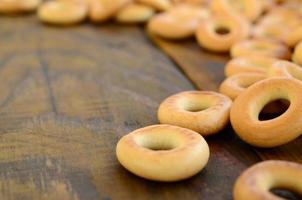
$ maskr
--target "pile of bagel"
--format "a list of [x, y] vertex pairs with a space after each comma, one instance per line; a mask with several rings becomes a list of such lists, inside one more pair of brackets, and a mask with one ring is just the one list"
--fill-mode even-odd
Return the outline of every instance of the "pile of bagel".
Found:
[[[37, 0], [0, 0], [0, 14], [17, 14], [37, 11], [38, 18], [44, 23], [56, 25], [70, 25], [89, 20], [94, 23], [103, 23], [109, 21], [131, 24], [146, 23], [148, 32], [162, 38], [173, 40], [179, 40], [194, 37], [200, 46], [205, 50], [218, 53], [230, 53], [231, 60], [224, 67], [226, 79], [220, 84], [219, 93], [210, 91], [185, 91], [166, 98], [160, 105], [158, 109], [158, 119], [161, 124], [146, 127], [136, 130], [122, 137], [117, 144], [116, 153], [119, 162], [127, 169], [138, 176], [155, 181], [179, 181], [190, 177], [201, 171], [206, 165], [210, 156], [210, 149], [204, 137], [218, 133], [224, 129], [230, 122], [237, 135], [244, 141], [253, 146], [263, 148], [271, 148], [286, 144], [298, 138], [302, 132], [302, 1], [298, 0], [51, 0], [47, 1]], [[281, 187], [302, 194], [302, 164], [286, 161], [271, 160], [259, 163], [247, 169], [236, 181], [233, 192], [235, 200], [280, 199], [270, 192], [271, 189]], [[264, 120], [260, 118], [260, 114], [267, 115], [273, 115], [276, 117]]]

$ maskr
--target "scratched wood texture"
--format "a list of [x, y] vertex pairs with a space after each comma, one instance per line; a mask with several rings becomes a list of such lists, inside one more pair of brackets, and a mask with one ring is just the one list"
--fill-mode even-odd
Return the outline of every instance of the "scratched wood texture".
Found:
[[[218, 134], [207, 138], [211, 152], [210, 160], [206, 168], [199, 174], [185, 181], [173, 183], [160, 183], [148, 181], [133, 175], [120, 166], [115, 157], [115, 146], [120, 137], [135, 129], [148, 125], [157, 124], [156, 113], [159, 103], [169, 95], [182, 91], [195, 89], [194, 85], [148, 38], [142, 28], [131, 26], [120, 26], [107, 24], [106, 26], [92, 26], [88, 24], [66, 28], [59, 28], [41, 25], [34, 16], [18, 17], [8, 17], [0, 16], [0, 199], [11, 200], [67, 200], [160, 199], [200, 199], [223, 200], [232, 199], [232, 189], [234, 181], [241, 172], [252, 164], [277, 155], [285, 154], [283, 158], [301, 161], [301, 154], [294, 159], [286, 150], [292, 151], [292, 147], [284, 147], [285, 151], [265, 150], [260, 154], [237, 138], [230, 127]], [[198, 87], [206, 89], [215, 89], [222, 78], [222, 68], [221, 63], [226, 57], [203, 54], [188, 42], [185, 46], [176, 45], [174, 60], [178, 63], [185, 58], [195, 71], [200, 64], [201, 70], [196, 80], [189, 69], [184, 70]], [[294, 152], [301, 153], [299, 140]]]

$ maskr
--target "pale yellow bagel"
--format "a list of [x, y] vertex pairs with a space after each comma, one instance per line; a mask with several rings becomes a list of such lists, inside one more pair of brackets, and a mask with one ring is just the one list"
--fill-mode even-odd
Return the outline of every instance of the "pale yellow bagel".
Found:
[[172, 2], [169, 0], [137, 0], [137, 2], [147, 5], [151, 6], [152, 7], [157, 10], [161, 11], [165, 11], [171, 8], [172, 6]]
[[28, 12], [36, 10], [39, 5], [41, 2], [41, 0], [0, 0], [0, 13], [9, 14], [24, 12]]
[[258, 38], [276, 39], [284, 42], [293, 40], [292, 32], [301, 24], [301, 17], [299, 14], [288, 9], [276, 7], [278, 8], [274, 9], [267, 14], [262, 17], [253, 28], [253, 37]]
[[200, 45], [206, 49], [217, 52], [225, 52], [229, 51], [232, 45], [239, 41], [244, 39], [248, 37], [250, 32], [250, 24], [246, 20], [230, 15], [223, 14], [225, 15], [218, 14], [220, 15], [215, 15], [206, 20], [202, 21], [197, 30], [196, 35], [197, 40]]
[[136, 130], [121, 138], [116, 147], [116, 154], [119, 161], [127, 170], [141, 177], [152, 180], [159, 181], [176, 181], [188, 178], [196, 174], [204, 168], [208, 161], [209, 157], [209, 149], [208, 145], [202, 136], [191, 130], [169, 125], [154, 125]]
[[[239, 137], [246, 142], [254, 146], [261, 147], [275, 147], [289, 142], [300, 136], [302, 132], [302, 82], [295, 79], [278, 77], [279, 78], [274, 78], [266, 79], [257, 83], [256, 83], [248, 88], [236, 98], [231, 109], [230, 117], [232, 126]], [[258, 119], [259, 114], [265, 105], [275, 100], [279, 100], [284, 98], [290, 102], [290, 106], [283, 114], [276, 118], [270, 120], [262, 121]]]
[[173, 5], [182, 4], [189, 4], [199, 6], [208, 6], [211, 0], [172, 0]]
[[[287, 36], [285, 40], [286, 45], [291, 46], [289, 47], [293, 47], [296, 46], [301, 40], [302, 42], [302, 27], [300, 26], [290, 32]], [[302, 65], [302, 62], [301, 63]]]
[[233, 193], [234, 200], [280, 200], [284, 199], [277, 196], [270, 192], [271, 189], [276, 189], [280, 188], [292, 191], [302, 195], [302, 165], [297, 163], [285, 161], [270, 160], [258, 163], [252, 166], [243, 172], [236, 181], [234, 186]]
[[200, 133], [201, 135], [205, 136], [209, 135], [214, 134], [222, 130], [229, 122], [229, 113], [232, 102], [229, 98], [221, 94], [213, 92], [203, 91], [185, 91], [187, 92], [182, 92], [169, 97], [162, 102], [158, 110], [158, 118], [161, 124], [169, 124], [178, 126], [190, 129]]
[[229, 77], [225, 80], [224, 80], [220, 86], [219, 91], [220, 93], [225, 95], [231, 98], [232, 100], [236, 99], [239, 94], [240, 94], [247, 88], [255, 83], [265, 79], [267, 76], [262, 74], [256, 73], [240, 73]]
[[264, 8], [264, 4], [262, 4], [261, 0], [212, 0], [210, 6], [213, 11], [217, 13], [223, 13], [232, 14], [234, 13], [238, 15], [238, 14], [245, 17], [251, 21], [253, 21], [257, 19], [261, 14]]
[[118, 11], [122, 9], [122, 8], [133, 1], [129, 0], [90, 0], [89, 5], [90, 5], [89, 16], [90, 20], [93, 22], [98, 23], [105, 22], [112, 18], [114, 15], [118, 13]]
[[80, 1], [74, 0], [62, 0], [60, 1], [48, 1], [40, 5], [40, 6], [38, 10], [38, 16], [40, 20], [46, 23], [61, 25], [66, 25], [79, 23], [85, 19], [87, 15], [88, 9], [86, 4]]
[[134, 3], [132, 3], [127, 5], [119, 11], [118, 12], [115, 16], [115, 20], [121, 23], [141, 23], [146, 22], [154, 15], [155, 11], [152, 7], [140, 4]]
[[259, 56], [265, 56], [283, 59], [289, 59], [291, 55], [289, 48], [282, 43], [278, 41], [265, 39], [247, 39], [249, 40], [244, 40], [239, 42], [232, 46], [231, 51], [231, 56], [234, 57], [248, 56], [252, 55]]
[[302, 67], [300, 67], [300, 66], [288, 61], [277, 61], [279, 62], [275, 62], [271, 67], [269, 71], [269, 76], [273, 77], [280, 76], [292, 78], [298, 79], [298, 80], [302, 81]]
[[157, 15], [152, 18], [151, 19], [148, 24], [148, 31], [154, 34], [164, 38], [171, 39], [180, 39], [187, 38], [193, 36], [197, 28], [201, 21], [205, 19], [209, 16], [209, 12], [205, 9], [201, 7], [198, 7], [189, 5], [185, 5], [181, 4], [172, 8], [168, 11]]
[[294, 51], [292, 58], [293, 62], [299, 65], [302, 65], [302, 41], [298, 43], [295, 48]]
[[263, 9], [265, 11], [269, 11], [273, 8], [275, 8], [276, 4], [277, 4], [275, 0], [265, 0], [267, 1], [262, 1]]
[[269, 57], [263, 56], [242, 56], [244, 57], [239, 57], [231, 59], [226, 65], [225, 68], [225, 74], [227, 77], [240, 73], [257, 73], [264, 74], [266, 75], [269, 69], [272, 65], [273, 63], [277, 61], [277, 59]]

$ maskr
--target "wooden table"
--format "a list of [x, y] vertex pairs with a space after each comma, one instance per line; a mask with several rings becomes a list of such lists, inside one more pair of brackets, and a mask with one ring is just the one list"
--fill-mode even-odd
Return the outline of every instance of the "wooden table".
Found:
[[[172, 59], [174, 63], [156, 46], [150, 40], [142, 27], [113, 25], [93, 26], [88, 24], [67, 28], [59, 28], [41, 25], [34, 16], [18, 17], [8, 17], [0, 16], [0, 187], [0, 199], [34, 200], [39, 199], [61, 200], [158, 199], [205, 199], [209, 200], [232, 199], [232, 189], [234, 181], [241, 172], [253, 163], [268, 159], [283, 159], [302, 163], [302, 138], [281, 147], [270, 149], [259, 149], [251, 147], [237, 138], [230, 127], [217, 135], [206, 138], [210, 146], [211, 156], [207, 167], [199, 174], [185, 181], [174, 183], [156, 183], [134, 176], [118, 164], [115, 155], [115, 146], [120, 137], [135, 129], [157, 123], [156, 113], [159, 103], [168, 96], [184, 90], [205, 89], [215, 90], [223, 78], [223, 64], [228, 59], [226, 55], [217, 55], [204, 52], [192, 41], [174, 43], [152, 38]], [[282, 193], [288, 196], [293, 195]]]

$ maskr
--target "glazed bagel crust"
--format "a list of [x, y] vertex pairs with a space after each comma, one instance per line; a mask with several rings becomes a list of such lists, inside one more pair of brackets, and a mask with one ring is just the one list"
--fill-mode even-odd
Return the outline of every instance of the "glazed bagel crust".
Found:
[[241, 94], [244, 90], [255, 83], [265, 79], [267, 76], [262, 74], [256, 73], [240, 73], [229, 77], [225, 80], [224, 80], [220, 86], [219, 91], [220, 93], [225, 95], [229, 97], [233, 100], [237, 98], [237, 96]]
[[296, 192], [302, 196], [302, 165], [293, 162], [283, 161], [271, 160], [269, 161], [265, 161], [254, 165], [242, 173], [236, 181], [233, 192], [234, 200], [279, 200], [284, 199], [277, 196], [270, 192], [270, 189], [278, 188], [287, 189], [291, 191]]
[[[289, 142], [300, 136], [302, 132], [302, 106], [301, 108], [302, 100], [302, 82], [291, 78], [285, 78], [280, 77], [276, 78], [272, 78], [264, 80], [254, 84], [244, 91], [241, 95], [237, 97], [233, 104], [230, 115], [231, 123], [235, 131], [240, 138], [251, 145], [259, 147], [275, 147]], [[290, 105], [286, 112], [274, 119], [263, 121], [259, 121], [258, 116], [265, 105], [275, 100], [279, 100], [280, 99], [285, 99], [290, 101]]]
[[232, 102], [230, 98], [221, 94], [213, 92], [205, 91], [185, 91], [187, 92], [182, 92], [169, 97], [163, 101], [159, 107], [158, 112], [158, 118], [161, 124], [169, 124], [178, 126], [190, 129], [200, 133], [201, 135], [205, 136], [209, 135], [214, 134], [220, 131], [228, 124], [229, 120], [229, 115], [230, 109]]
[[225, 74], [227, 77], [240, 73], [257, 73], [266, 75], [267, 74], [269, 69], [272, 65], [274, 62], [278, 61], [278, 59], [262, 56], [242, 56], [244, 57], [240, 57], [234, 58], [227, 63], [225, 67]]
[[[205, 167], [209, 158], [209, 149], [208, 145], [201, 135], [191, 130], [179, 127], [168, 125], [154, 125], [136, 130], [121, 138], [116, 147], [116, 154], [119, 161], [123, 166], [131, 172], [141, 177], [152, 180], [159, 181], [166, 181], [166, 182], [182, 180], [190, 177], [196, 174]], [[168, 149], [166, 150], [159, 150], [161, 149]], [[157, 150], [151, 150], [153, 149], [159, 149]]]

